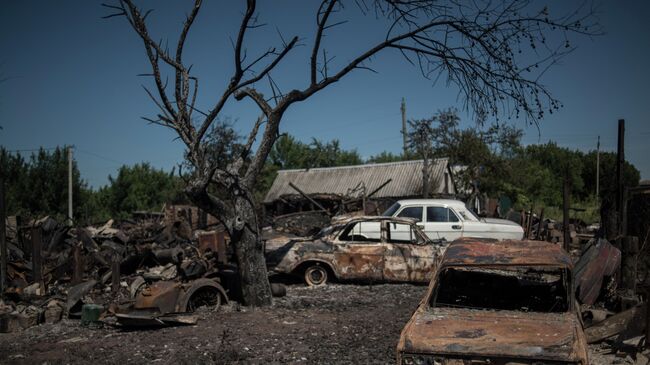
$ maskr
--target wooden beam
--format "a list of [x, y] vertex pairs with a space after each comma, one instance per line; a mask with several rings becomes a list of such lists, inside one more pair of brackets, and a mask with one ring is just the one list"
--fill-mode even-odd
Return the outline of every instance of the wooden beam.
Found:
[[[8, 254], [5, 229], [6, 229], [5, 203], [4, 190], [4, 172], [0, 170], [0, 257], [0, 296], [4, 297], [4, 294], [7, 287], [7, 276]], [[0, 169], [2, 169], [1, 165]]]
[[296, 186], [291, 182], [289, 182], [289, 186], [296, 190], [297, 192], [313, 204], [317, 206], [320, 209], [327, 212], [328, 214], [329, 215], [330, 215], [329, 211], [316, 201], [310, 197]]
[[40, 226], [34, 226], [31, 230], [32, 252], [32, 269], [33, 279], [34, 283], [38, 283], [43, 293], [45, 289], [44, 286], [42, 271], [42, 230]]
[[570, 187], [569, 176], [569, 171], [568, 166], [565, 173], [563, 188], [563, 233], [564, 249], [569, 252], [571, 237], [570, 239], [569, 222], [569, 204], [570, 206], [569, 198], [570, 200], [569, 191]]

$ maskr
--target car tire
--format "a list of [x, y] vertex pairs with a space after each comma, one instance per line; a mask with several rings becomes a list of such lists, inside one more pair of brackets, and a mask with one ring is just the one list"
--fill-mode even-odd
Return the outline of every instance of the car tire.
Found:
[[212, 307], [215, 311], [219, 309], [222, 302], [222, 298], [221, 293], [217, 290], [210, 287], [199, 289], [196, 293], [194, 293], [190, 298], [187, 305], [187, 312], [193, 312], [203, 306]]
[[304, 273], [304, 280], [308, 286], [315, 286], [326, 285], [328, 278], [328, 270], [322, 265], [317, 263], [311, 265], [307, 267]]

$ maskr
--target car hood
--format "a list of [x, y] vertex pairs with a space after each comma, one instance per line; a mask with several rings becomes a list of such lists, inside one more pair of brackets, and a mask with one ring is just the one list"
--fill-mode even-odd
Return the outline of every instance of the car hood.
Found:
[[313, 238], [315, 239], [299, 239], [291, 240], [285, 244], [272, 250], [268, 250], [265, 255], [267, 267], [273, 268], [280, 264], [285, 258], [289, 259], [288, 263], [294, 263], [299, 261], [305, 254], [312, 253], [325, 253], [332, 252], [334, 246], [330, 242], [320, 239]]
[[485, 223], [492, 224], [508, 225], [512, 226], [516, 226], [520, 227], [520, 225], [515, 222], [506, 219], [492, 218], [482, 218], [481, 221]]
[[577, 333], [579, 324], [573, 313], [530, 313], [507, 311], [496, 311], [448, 308], [432, 308], [427, 310], [418, 310], [403, 333], [400, 343], [400, 351], [409, 353], [470, 356], [500, 358], [517, 358], [535, 360], [578, 361], [580, 348]]

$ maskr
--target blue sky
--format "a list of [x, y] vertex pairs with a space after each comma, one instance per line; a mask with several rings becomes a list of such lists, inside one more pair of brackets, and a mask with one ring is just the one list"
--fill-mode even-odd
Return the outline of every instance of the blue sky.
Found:
[[[11, 78], [0, 85], [0, 144], [11, 151], [69, 144], [76, 145], [75, 156], [83, 177], [94, 187], [104, 185], [120, 165], [148, 161], [154, 166], [168, 170], [181, 161], [184, 148], [171, 131], [148, 124], [139, 117], [152, 115], [156, 110], [140, 85], [151, 83], [136, 74], [149, 72], [148, 63], [140, 40], [121, 18], [101, 19], [108, 12], [95, 1], [3, 1], [0, 5], [0, 73]], [[562, 146], [584, 150], [595, 149], [597, 135], [601, 136], [602, 150], [616, 150], [617, 119], [626, 118], [626, 156], [641, 172], [642, 178], [650, 178], [650, 92], [650, 71], [647, 65], [650, 58], [650, 1], [635, 0], [622, 2], [603, 1], [598, 13], [607, 35], [594, 38], [577, 38], [573, 43], [579, 47], [545, 76], [543, 82], [564, 105], [560, 111], [546, 117], [537, 128], [527, 126], [523, 120], [513, 122], [525, 131], [524, 144], [543, 143], [552, 139]], [[366, 158], [385, 150], [395, 152], [401, 151], [400, 118], [400, 100], [406, 98], [408, 118], [425, 118], [440, 109], [461, 106], [456, 89], [440, 82], [434, 86], [397, 54], [388, 52], [376, 57], [371, 64], [379, 74], [359, 70], [305, 102], [292, 106], [285, 115], [280, 129], [306, 141], [314, 137], [324, 140], [339, 139], [343, 148], [356, 149]], [[230, 37], [235, 37], [244, 3], [231, 1], [225, 9], [222, 2], [206, 2], [188, 39], [186, 57], [202, 82], [198, 106], [206, 110], [222, 91], [233, 70]], [[308, 43], [313, 31], [315, 1], [266, 0], [259, 3], [260, 20], [270, 25], [250, 33], [248, 46], [251, 56], [281, 42], [276, 27], [287, 38], [298, 34]], [[333, 30], [325, 40], [325, 46], [340, 64], [352, 58], [361, 45], [381, 39], [379, 24], [372, 18], [351, 14], [351, 22]], [[151, 32], [157, 37], [170, 38], [173, 45], [190, 2], [148, 0], [141, 3], [145, 7], [157, 7], [151, 16]], [[308, 80], [307, 46], [298, 49], [273, 75], [283, 90], [305, 86]], [[250, 102], [228, 102], [222, 115], [236, 120], [236, 127], [244, 133], [259, 113]], [[551, 11], [562, 11], [583, 1], [548, 1]], [[474, 126], [470, 114], [462, 112], [463, 125]]]

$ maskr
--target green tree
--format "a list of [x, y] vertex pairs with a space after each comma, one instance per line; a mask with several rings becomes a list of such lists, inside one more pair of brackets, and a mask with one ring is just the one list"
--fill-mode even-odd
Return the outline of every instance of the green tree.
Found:
[[311, 143], [307, 144], [297, 140], [296, 138], [288, 134], [284, 134], [277, 139], [269, 154], [269, 158], [261, 173], [254, 191], [254, 195], [257, 201], [261, 201], [273, 182], [277, 175], [277, 171], [283, 169], [300, 169], [324, 167], [344, 166], [362, 164], [363, 160], [356, 150], [345, 150], [340, 147], [340, 142], [336, 139], [326, 142], [313, 138]]
[[511, 171], [507, 162], [517, 153], [522, 135], [522, 131], [507, 125], [494, 125], [487, 128], [471, 128], [463, 129], [459, 128], [460, 119], [457, 114], [457, 110], [452, 108], [438, 112], [428, 119], [409, 122], [412, 127], [409, 133], [410, 149], [410, 154], [422, 158], [437, 158], [448, 157], [451, 165], [459, 165], [464, 168], [455, 171], [456, 185], [471, 196], [482, 193], [494, 196], [509, 188], [503, 184], [508, 181]]
[[363, 162], [356, 150], [341, 150], [339, 141], [335, 139], [328, 142], [323, 142], [315, 138], [313, 138], [311, 143], [308, 148], [307, 159], [304, 163], [306, 164], [305, 168], [330, 167], [362, 164]]
[[269, 154], [269, 164], [274, 166], [278, 169], [283, 169], [306, 168], [308, 163], [309, 147], [308, 145], [296, 139], [292, 136], [288, 134], [282, 134], [274, 144]]
[[367, 163], [383, 163], [396, 162], [405, 160], [405, 157], [401, 154], [395, 154], [391, 152], [383, 151], [382, 152], [376, 155], [370, 157], [366, 162]]
[[182, 181], [171, 174], [151, 167], [149, 163], [142, 163], [131, 166], [121, 166], [116, 177], [109, 176], [109, 186], [100, 190], [97, 194], [98, 201], [107, 203], [112, 216], [118, 218], [127, 218], [135, 211], [159, 211], [165, 203], [178, 203], [184, 200], [182, 193]]
[[546, 202], [551, 205], [562, 205], [561, 195], [564, 178], [568, 171], [571, 187], [571, 196], [581, 198], [585, 198], [584, 189], [584, 182], [582, 176], [583, 165], [582, 152], [558, 146], [555, 142], [549, 142], [545, 144], [533, 145], [528, 145], [522, 153], [525, 159], [537, 161], [543, 167], [551, 171], [553, 178], [554, 189], [560, 192], [559, 198]]
[[[0, 149], [0, 164], [6, 178], [6, 206], [8, 215], [20, 215], [28, 217], [36, 217], [46, 215], [52, 215], [62, 221], [66, 219], [68, 208], [68, 169], [67, 146], [49, 150], [41, 149], [33, 154], [26, 161], [21, 155], [11, 153], [4, 149]], [[73, 161], [72, 171], [73, 201], [74, 220], [79, 220], [81, 216], [80, 209], [85, 203], [87, 184], [81, 179], [77, 164]]]
[[[600, 165], [599, 200], [605, 200], [616, 195], [616, 168], [617, 154], [614, 152], [604, 152], [600, 151]], [[584, 183], [581, 198], [595, 195], [596, 187], [596, 151], [591, 151], [582, 156], [582, 162], [583, 168], [581, 172], [581, 178]], [[630, 187], [638, 186], [640, 179], [640, 173], [636, 167], [626, 160], [623, 166], [623, 181], [625, 186]]]

